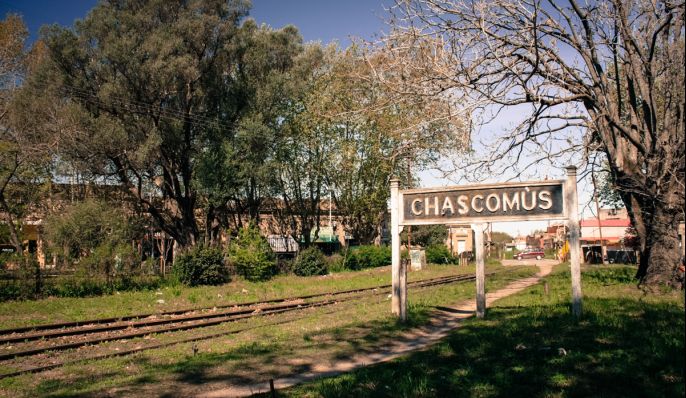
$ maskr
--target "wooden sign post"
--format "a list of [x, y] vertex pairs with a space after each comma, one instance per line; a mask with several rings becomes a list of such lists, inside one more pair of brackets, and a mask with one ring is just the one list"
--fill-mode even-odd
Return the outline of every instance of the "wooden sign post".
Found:
[[577, 170], [575, 166], [566, 167], [567, 173], [567, 177], [565, 189], [565, 200], [567, 219], [567, 228], [569, 232], [570, 258], [570, 266], [572, 289], [572, 312], [574, 316], [579, 317], [582, 312], [582, 299], [580, 269], [580, 229], [578, 217], [577, 174]]
[[391, 197], [391, 244], [392, 266], [392, 313], [400, 317], [403, 322], [407, 319], [402, 317], [406, 313], [406, 309], [402, 309], [401, 302], [401, 296], [407, 294], [401, 291], [400, 274], [401, 263], [400, 252], [400, 232], [399, 219], [397, 215], [399, 212], [399, 179], [393, 179], [390, 181]]
[[403, 190], [399, 191], [399, 180], [395, 179], [390, 180], [391, 206], [392, 297], [392, 312], [405, 322], [407, 315], [407, 268], [400, 258], [400, 233], [404, 226], [464, 223], [471, 224], [475, 232], [476, 270], [476, 290], [477, 317], [484, 317], [486, 304], [485, 287], [483, 233], [488, 222], [530, 221], [537, 220], [565, 220], [568, 226], [571, 261], [572, 297], [572, 312], [576, 317], [581, 314], [581, 301], [582, 297], [580, 275], [578, 205], [576, 174], [576, 167], [567, 167], [567, 179], [513, 183]]
[[485, 292], [485, 271], [484, 248], [484, 241], [483, 237], [487, 224], [483, 223], [479, 223], [471, 225], [474, 231], [475, 241], [476, 267], [476, 314], [477, 318], [484, 318], [485, 316], [486, 301]]

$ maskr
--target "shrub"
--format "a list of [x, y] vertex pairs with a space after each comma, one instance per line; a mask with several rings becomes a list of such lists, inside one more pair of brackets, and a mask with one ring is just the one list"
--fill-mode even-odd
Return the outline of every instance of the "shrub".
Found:
[[312, 246], [301, 251], [296, 258], [293, 267], [293, 272], [299, 276], [306, 276], [323, 275], [327, 273], [326, 259], [323, 253], [316, 247]]
[[339, 254], [333, 254], [333, 255], [326, 257], [326, 265], [328, 273], [342, 272], [346, 270], [345, 258]]
[[237, 238], [233, 241], [229, 248], [228, 254], [230, 262], [238, 274], [250, 281], [257, 281], [269, 279], [276, 273], [276, 262], [270, 246], [266, 239], [260, 235], [259, 231], [254, 225], [249, 225], [239, 231]]
[[[118, 246], [123, 242], [140, 239], [144, 233], [140, 220], [127, 216], [123, 210], [102, 201], [88, 200], [68, 207], [64, 212], [47, 218], [45, 227], [48, 241], [52, 243], [52, 248], [61, 258], [67, 262], [79, 261], [92, 255], [101, 258], [114, 258], [113, 252], [122, 250]], [[108, 271], [112, 263], [104, 263], [100, 271]], [[100, 265], [96, 258], [88, 265], [92, 268]]]
[[216, 285], [224, 283], [229, 280], [228, 271], [224, 264], [222, 251], [218, 249], [210, 247], [196, 247], [187, 253], [180, 256], [175, 262], [172, 269], [174, 274], [181, 283], [191, 286], [202, 285]]
[[87, 256], [81, 258], [78, 264], [79, 269], [91, 276], [103, 277], [107, 280], [117, 275], [126, 276], [137, 273], [141, 271], [140, 260], [138, 255], [131, 245], [123, 243], [116, 244], [108, 242], [97, 247]]
[[349, 251], [346, 261], [346, 267], [353, 270], [359, 270], [361, 269], [385, 266], [391, 264], [391, 250], [389, 246], [378, 246], [368, 245], [366, 246], [360, 246]]
[[425, 252], [426, 254], [426, 258], [428, 263], [439, 264], [449, 264], [454, 262], [453, 257], [450, 252], [446, 246], [441, 244], [442, 245], [432, 245], [426, 248]]

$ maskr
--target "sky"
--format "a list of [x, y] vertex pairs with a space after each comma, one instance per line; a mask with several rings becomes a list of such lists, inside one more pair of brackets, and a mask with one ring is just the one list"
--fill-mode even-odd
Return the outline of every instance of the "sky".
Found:
[[[319, 41], [326, 43], [336, 40], [343, 46], [350, 44], [350, 36], [371, 39], [384, 29], [384, 9], [382, 1], [370, 0], [253, 0], [250, 16], [260, 23], [265, 23], [277, 29], [289, 24], [297, 26], [306, 41]], [[0, 14], [3, 18], [9, 12], [21, 14], [29, 29], [32, 42], [37, 37], [38, 31], [42, 25], [55, 23], [67, 26], [72, 25], [75, 19], [82, 19], [98, 0], [0, 0]]]
[[[265, 23], [276, 29], [291, 24], [297, 26], [306, 42], [319, 41], [325, 44], [336, 40], [343, 48], [350, 44], [353, 37], [372, 41], [388, 29], [385, 23], [386, 14], [384, 4], [388, 5], [388, 0], [255, 0], [249, 15], [259, 23]], [[29, 29], [31, 43], [35, 40], [42, 25], [55, 23], [66, 26], [71, 26], [75, 20], [83, 18], [93, 6], [97, 4], [97, 0], [0, 0], [0, 18], [9, 12], [21, 14]], [[514, 236], [545, 228], [548, 222], [536, 222], [504, 223], [494, 223], [493, 230], [506, 232]], [[427, 171], [420, 174], [422, 187], [455, 185], [454, 181], [442, 178], [438, 172]], [[506, 129], [516, 121], [516, 112], [510, 112], [481, 132], [481, 135], [497, 134], [499, 130]], [[592, 217], [589, 205], [591, 188], [583, 181], [579, 181], [580, 208], [583, 217]], [[560, 169], [534, 170], [540, 179], [547, 177], [553, 179], [564, 178], [564, 170]], [[506, 176], [495, 176], [489, 182], [505, 181]]]

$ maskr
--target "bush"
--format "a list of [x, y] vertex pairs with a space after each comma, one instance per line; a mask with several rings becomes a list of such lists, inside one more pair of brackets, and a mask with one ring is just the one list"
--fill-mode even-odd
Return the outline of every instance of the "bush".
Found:
[[257, 281], [269, 279], [276, 273], [276, 262], [270, 246], [266, 239], [260, 235], [259, 231], [254, 225], [249, 225], [239, 231], [237, 238], [231, 244], [228, 251], [229, 261], [239, 275], [250, 281]]
[[385, 266], [391, 264], [391, 250], [389, 246], [378, 246], [368, 245], [366, 246], [360, 246], [349, 251], [346, 261], [346, 268], [353, 270]]
[[328, 273], [342, 272], [346, 270], [345, 258], [339, 254], [333, 254], [333, 255], [326, 257], [326, 265]]
[[121, 243], [115, 244], [107, 242], [97, 247], [87, 256], [81, 258], [78, 264], [78, 268], [90, 276], [103, 277], [108, 280], [116, 276], [128, 276], [141, 272], [141, 263], [137, 253], [130, 244]]
[[316, 247], [312, 246], [301, 251], [296, 258], [293, 267], [293, 272], [299, 276], [306, 276], [323, 275], [327, 273], [326, 259], [323, 253]]
[[216, 285], [225, 283], [229, 280], [228, 271], [224, 264], [222, 251], [218, 249], [209, 247], [196, 247], [187, 253], [180, 256], [175, 262], [172, 269], [175, 276], [182, 283], [189, 286], [204, 285]]
[[[113, 260], [117, 253], [122, 251], [122, 242], [140, 239], [144, 233], [141, 221], [126, 214], [122, 209], [102, 201], [91, 200], [71, 205], [59, 214], [47, 218], [45, 227], [47, 239], [52, 245], [52, 250], [69, 266], [74, 262], [79, 262], [92, 255], [96, 256], [88, 265], [92, 270], [100, 267], [99, 271], [108, 273], [114, 265]], [[109, 260], [102, 263], [98, 261], [103, 259]]]
[[428, 263], [439, 264], [447, 264], [454, 263], [454, 259], [452, 255], [448, 249], [445, 245], [441, 244], [442, 245], [431, 245], [425, 249], [426, 257]]

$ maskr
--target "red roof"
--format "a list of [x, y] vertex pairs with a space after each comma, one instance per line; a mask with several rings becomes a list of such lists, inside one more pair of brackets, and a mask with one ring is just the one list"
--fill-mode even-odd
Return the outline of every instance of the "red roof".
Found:
[[[600, 220], [600, 227], [630, 227], [631, 223], [629, 219], [610, 219], [608, 220]], [[580, 227], [599, 227], [599, 220], [595, 219], [585, 219], [580, 221]]]

